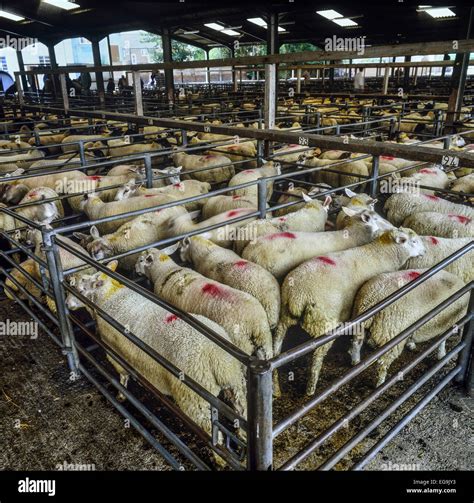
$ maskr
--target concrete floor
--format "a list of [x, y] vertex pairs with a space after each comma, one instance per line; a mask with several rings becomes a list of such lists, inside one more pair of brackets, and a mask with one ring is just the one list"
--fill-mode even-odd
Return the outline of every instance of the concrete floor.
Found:
[[[169, 470], [168, 466], [160, 455], [132, 428], [128, 428], [124, 420], [90, 382], [83, 378], [75, 382], [69, 381], [64, 358], [51, 339], [40, 331], [38, 339], [33, 340], [28, 337], [0, 337], [0, 428], [3, 446], [0, 450], [0, 469], [17, 470], [54, 470], [60, 464], [88, 465], [98, 470]], [[474, 455], [474, 399], [468, 399], [451, 385], [446, 389], [376, 457], [367, 469], [372, 470], [398, 469], [402, 466], [408, 469], [431, 470], [472, 470]], [[283, 443], [295, 449], [301, 439], [307, 441], [315, 435], [310, 423], [302, 421], [295, 436], [294, 432], [288, 434]], [[9, 302], [1, 302], [0, 308], [1, 319], [26, 320], [20, 308]], [[376, 441], [372, 435], [365, 442], [364, 449]], [[301, 470], [314, 468], [311, 463], [302, 465]], [[407, 410], [402, 410], [395, 415], [391, 424]], [[379, 427], [378, 436], [389, 428]], [[280, 458], [280, 451], [276, 449], [276, 459]]]

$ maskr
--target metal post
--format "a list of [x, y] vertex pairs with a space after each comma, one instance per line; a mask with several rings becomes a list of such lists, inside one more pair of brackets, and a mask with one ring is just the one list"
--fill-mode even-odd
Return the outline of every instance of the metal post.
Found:
[[370, 190], [370, 194], [372, 198], [375, 198], [377, 194], [378, 185], [379, 167], [379, 155], [375, 155], [374, 157], [373, 155], [372, 168]]
[[297, 94], [300, 94], [301, 92], [301, 80], [302, 70], [301, 68], [297, 68], [296, 75], [296, 90]]
[[[405, 67], [404, 70], [404, 78], [403, 83], [404, 93], [407, 93], [410, 87], [410, 67]], [[411, 56], [405, 56], [405, 62], [410, 62], [411, 60]]]
[[[17, 50], [16, 52], [19, 69], [20, 72], [25, 72], [24, 60], [23, 59], [22, 51]], [[26, 75], [22, 74], [24, 75], [21, 75], [21, 79], [24, 92], [28, 90], [28, 81]]]
[[[163, 57], [164, 63], [172, 63], [172, 44], [169, 29], [164, 27], [162, 31], [162, 35]], [[172, 68], [168, 68], [164, 70], [165, 78], [166, 95], [169, 103], [172, 104], [174, 103], [174, 77]]]
[[81, 166], [85, 166], [87, 164], [87, 160], [85, 154], [84, 144], [84, 140], [80, 140], [79, 143], [79, 154], [81, 162]]
[[147, 188], [152, 188], [153, 186], [153, 176], [152, 165], [151, 156], [148, 152], [144, 155], [144, 159], [146, 178], [146, 184]]
[[[107, 44], [109, 60], [109, 65], [112, 66], [113, 64], [112, 52], [111, 51], [110, 37], [111, 36], [107, 35]], [[109, 73], [110, 78], [113, 78], [113, 71], [112, 69]]]
[[263, 140], [257, 140], [257, 166], [260, 167], [261, 167], [263, 163], [264, 151], [264, 144]]
[[136, 115], [140, 116], [144, 115], [143, 103], [142, 90], [141, 84], [140, 71], [133, 71], [133, 79], [135, 99], [135, 109]]
[[[474, 385], [473, 379], [474, 373], [474, 354], [473, 350], [474, 318], [473, 318], [464, 326], [463, 335], [463, 340], [466, 344], [459, 356], [458, 363], [462, 368], [461, 372], [459, 372], [455, 378], [455, 382], [463, 382], [466, 391], [469, 396], [471, 396], [473, 391]], [[474, 288], [470, 293], [470, 297], [468, 309], [468, 314], [474, 317]]]
[[[99, 98], [100, 106], [103, 107], [105, 106], [105, 90], [104, 85], [103, 74], [100, 70], [95, 72], [96, 76], [96, 83], [97, 91]], [[97, 67], [103, 66], [101, 64], [100, 52], [99, 39], [95, 38], [96, 39], [91, 40], [92, 44], [92, 49], [94, 66]]]
[[71, 379], [74, 380], [79, 376], [79, 358], [74, 343], [74, 333], [69, 318], [64, 291], [61, 285], [64, 281], [64, 278], [58, 251], [51, 234], [52, 231], [43, 227], [42, 231], [43, 245], [43, 250], [45, 253], [50, 277], [49, 280], [53, 290], [56, 306], [59, 324], [64, 345], [63, 352], [66, 355], [71, 373]]
[[263, 219], [266, 218], [267, 208], [267, 182], [265, 178], [260, 178], [258, 181], [258, 209], [260, 213], [259, 218]]
[[274, 128], [275, 124], [276, 96], [276, 64], [265, 64], [265, 91], [264, 104], [265, 124], [265, 128], [270, 129]]
[[385, 67], [383, 82], [383, 94], [386, 95], [387, 95], [388, 91], [389, 77], [390, 73], [390, 69], [387, 65], [387, 67]]
[[247, 457], [248, 469], [254, 471], [267, 471], [272, 469], [273, 458], [272, 425], [272, 371], [269, 363], [261, 360], [252, 359], [248, 367], [248, 388], [247, 392], [248, 408], [248, 455]]
[[21, 109], [24, 105], [24, 98], [22, 84], [22, 79], [21, 79], [19, 74], [15, 74], [15, 78], [18, 96], [18, 101]]
[[61, 96], [62, 94], [63, 107], [66, 114], [68, 113], [70, 107], [69, 102], [69, 94], [66, 83], [66, 77], [64, 73], [60, 73]]

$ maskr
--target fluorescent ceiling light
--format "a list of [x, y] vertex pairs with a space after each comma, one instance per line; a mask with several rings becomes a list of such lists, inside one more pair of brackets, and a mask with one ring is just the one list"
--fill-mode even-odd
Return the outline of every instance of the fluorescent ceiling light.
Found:
[[252, 23], [262, 27], [266, 27], [267, 25], [266, 21], [261, 18], [257, 17], [259, 18], [250, 18], [246, 20]]
[[224, 28], [224, 27], [216, 23], [208, 23], [204, 25], [211, 29], [218, 31], [222, 31]]
[[317, 11], [316, 13], [330, 20], [332, 20], [336, 18], [341, 18], [343, 17], [342, 14], [341, 14], [334, 10], [330, 9], [330, 10]]
[[442, 7], [440, 8], [432, 8], [424, 9], [424, 13], [425, 12], [434, 18], [442, 18], [453, 17], [457, 15], [450, 9], [446, 7]]
[[240, 35], [240, 33], [234, 30], [230, 29], [223, 29], [222, 32], [223, 33], [230, 36], [236, 36]]
[[[263, 28], [267, 28], [267, 23], [264, 19], [260, 18], [249, 18], [246, 20], [258, 26]], [[285, 32], [288, 31], [284, 28], [280, 26], [278, 26], [278, 32]]]
[[25, 18], [11, 13], [0, 10], [0, 17], [2, 17], [6, 18], [10, 20], [17, 21], [21, 21], [25, 19]]
[[352, 20], [348, 18], [336, 18], [338, 19], [333, 19], [332, 21], [340, 26], [345, 27], [354, 26], [358, 26], [358, 24]]
[[43, 2], [65, 10], [72, 10], [80, 7], [80, 5], [74, 3], [67, 0], [42, 0]]

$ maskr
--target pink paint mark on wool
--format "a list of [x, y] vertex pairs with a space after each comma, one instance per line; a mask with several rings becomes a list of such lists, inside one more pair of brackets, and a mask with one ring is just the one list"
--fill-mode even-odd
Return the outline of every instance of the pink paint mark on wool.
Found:
[[425, 193], [424, 197], [430, 200], [437, 201], [441, 199], [437, 196], [431, 195], [426, 195]]
[[419, 169], [419, 173], [426, 174], [434, 174], [438, 173], [436, 171], [432, 169], [425, 168], [420, 170]]
[[100, 180], [104, 177], [97, 175], [93, 175], [95, 176], [87, 176], [87, 179], [96, 181], [99, 180]]
[[278, 220], [282, 222], [283, 222], [287, 221], [287, 217], [279, 217]]
[[315, 260], [322, 262], [325, 264], [333, 266], [337, 265], [336, 264], [336, 262], [332, 259], [328, 257], [324, 256], [319, 256], [321, 257], [316, 257]]
[[234, 263], [235, 268], [236, 267], [239, 268], [243, 268], [247, 266], [248, 264], [248, 262], [244, 260], [240, 260]]
[[396, 159], [395, 158], [394, 156], [380, 156], [381, 159], [392, 160]]
[[415, 271], [412, 271], [405, 274], [404, 275], [405, 278], [411, 281], [419, 277], [420, 275], [420, 273]]
[[210, 154], [207, 155], [203, 157], [206, 160], [214, 159], [217, 156]]
[[264, 239], [270, 240], [274, 240], [279, 238], [292, 239], [296, 239], [296, 235], [290, 232], [283, 232], [279, 233], [274, 233], [264, 237], [266, 238]]
[[229, 218], [235, 217], [242, 213], [243, 212], [247, 211], [247, 209], [238, 209], [236, 210], [232, 210], [228, 212], [227, 211], [226, 217]]
[[233, 200], [237, 200], [241, 199], [242, 196], [234, 195], [232, 197]]
[[206, 283], [202, 288], [202, 292], [214, 298], [224, 298], [228, 296], [227, 292], [222, 289], [219, 285], [211, 283]]
[[251, 170], [245, 170], [240, 173], [243, 173], [248, 174], [255, 173], [255, 170], [249, 169]]
[[180, 182], [173, 184], [173, 187], [178, 189], [182, 189], [184, 187], [182, 183]]
[[471, 222], [471, 218], [460, 215], [448, 214], [448, 217], [457, 221], [462, 224], [466, 225]]
[[434, 245], [438, 245], [439, 244], [439, 240], [435, 237], [433, 236], [429, 236], [429, 238], [430, 242]]
[[156, 194], [145, 194], [144, 197], [147, 198], [155, 197], [158, 195]]
[[177, 320], [179, 318], [175, 315], [173, 314], [169, 314], [165, 317], [164, 322], [167, 324], [169, 324]]

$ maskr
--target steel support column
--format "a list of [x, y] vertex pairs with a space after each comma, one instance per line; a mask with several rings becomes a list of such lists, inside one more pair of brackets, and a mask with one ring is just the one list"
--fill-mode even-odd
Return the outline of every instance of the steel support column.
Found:
[[[162, 33], [162, 37], [163, 55], [164, 63], [172, 63], [172, 44], [169, 29], [167, 28], [163, 28]], [[165, 80], [165, 84], [167, 99], [170, 104], [174, 104], [174, 80], [173, 69], [164, 69]]]
[[[100, 69], [95, 72], [96, 76], [96, 83], [97, 91], [99, 98], [100, 104], [102, 107], [105, 106], [105, 94], [103, 74]], [[91, 40], [94, 66], [97, 67], [102, 67], [100, 55], [99, 39], [95, 38]]]

